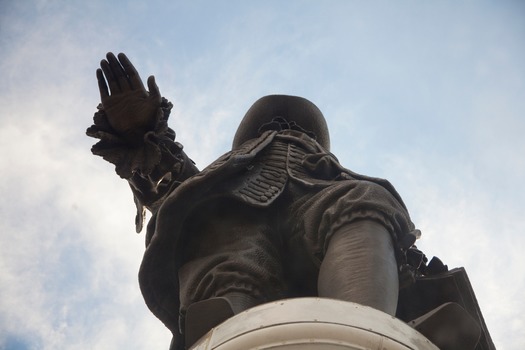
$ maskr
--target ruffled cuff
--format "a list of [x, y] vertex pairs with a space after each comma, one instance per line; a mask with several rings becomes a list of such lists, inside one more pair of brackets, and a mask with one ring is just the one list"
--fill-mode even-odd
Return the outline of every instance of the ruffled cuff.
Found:
[[163, 97], [157, 113], [154, 129], [143, 134], [143, 142], [138, 144], [131, 144], [117, 133], [110, 125], [104, 110], [101, 104], [97, 107], [98, 111], [94, 115], [94, 124], [86, 130], [86, 135], [101, 140], [93, 146], [91, 150], [94, 155], [100, 156], [107, 161], [115, 165], [116, 174], [125, 179], [129, 179], [137, 172], [146, 176], [151, 174], [157, 165], [161, 162], [162, 154], [161, 147], [167, 142], [172, 144], [175, 139], [175, 132], [168, 127], [167, 123], [173, 104]]

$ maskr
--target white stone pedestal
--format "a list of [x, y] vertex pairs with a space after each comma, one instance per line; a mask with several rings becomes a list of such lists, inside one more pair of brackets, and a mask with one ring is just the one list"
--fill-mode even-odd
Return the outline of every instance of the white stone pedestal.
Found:
[[422, 335], [402, 321], [380, 311], [354, 303], [320, 298], [299, 298], [278, 301], [254, 307], [229, 319], [213, 329], [193, 346], [190, 350], [239, 350], [258, 349], [287, 350], [386, 350], [440, 350]]

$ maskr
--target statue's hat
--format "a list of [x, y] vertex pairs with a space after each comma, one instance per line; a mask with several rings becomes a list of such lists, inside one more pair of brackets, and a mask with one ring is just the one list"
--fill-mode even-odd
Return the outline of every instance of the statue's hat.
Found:
[[317, 106], [310, 101], [301, 97], [285, 95], [269, 95], [261, 98], [254, 103], [247, 112], [240, 124], [236, 132], [233, 143], [233, 149], [238, 147], [247, 140], [255, 138], [259, 136], [261, 126], [269, 123], [278, 118], [284, 119], [289, 123], [297, 125], [314, 136], [317, 142], [328, 151], [330, 147], [330, 142], [328, 128], [324, 116]]

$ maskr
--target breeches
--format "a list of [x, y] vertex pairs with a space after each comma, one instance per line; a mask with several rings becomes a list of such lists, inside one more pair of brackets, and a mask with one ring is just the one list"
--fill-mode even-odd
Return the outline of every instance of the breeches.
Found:
[[402, 245], [413, 226], [405, 209], [386, 189], [372, 182], [353, 180], [345, 180], [321, 189], [306, 189], [295, 183], [289, 183], [287, 189], [275, 203], [263, 208], [254, 208], [236, 200], [219, 199], [208, 202], [200, 207], [184, 226], [183, 264], [179, 272], [181, 311], [183, 311], [192, 303], [214, 297], [224, 296], [230, 293], [241, 293], [249, 295], [260, 303], [287, 297], [306, 296], [317, 296], [317, 275], [333, 234], [346, 225], [359, 220], [372, 220], [384, 226], [392, 237], [394, 249], [400, 252], [405, 249]]

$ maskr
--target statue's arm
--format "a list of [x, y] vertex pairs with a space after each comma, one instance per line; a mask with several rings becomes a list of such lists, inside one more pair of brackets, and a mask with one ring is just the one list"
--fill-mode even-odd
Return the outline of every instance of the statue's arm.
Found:
[[137, 209], [137, 231], [141, 231], [145, 209], [155, 213], [166, 197], [178, 184], [199, 171], [182, 149], [182, 145], [175, 141], [175, 132], [168, 127], [167, 123], [172, 106], [170, 102], [161, 96], [153, 76], [148, 77], [148, 91], [143, 85], [138, 73], [124, 54], [119, 54], [117, 59], [112, 53], [108, 53], [105, 60], [101, 60], [101, 68], [96, 71], [101, 100], [98, 110], [94, 116], [94, 123], [87, 131], [87, 135], [101, 140], [92, 147], [93, 154], [101, 156], [113, 164], [118, 175], [128, 181], [133, 192]]
[[170, 128], [164, 138], [153, 143], [160, 155], [159, 161], [150, 171], [138, 170], [133, 172], [130, 178], [127, 179], [134, 196], [134, 200], [137, 208], [136, 227], [138, 233], [142, 228], [146, 209], [153, 213], [157, 211], [168, 195], [185, 180], [199, 172], [196, 166], [183, 150], [183, 146], [179, 143], [174, 141], [175, 134]]

